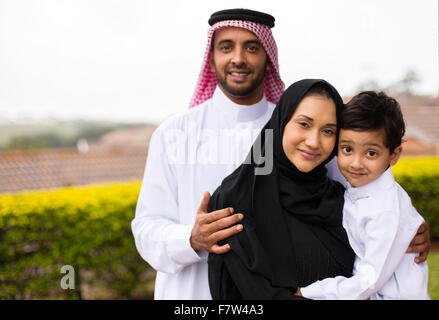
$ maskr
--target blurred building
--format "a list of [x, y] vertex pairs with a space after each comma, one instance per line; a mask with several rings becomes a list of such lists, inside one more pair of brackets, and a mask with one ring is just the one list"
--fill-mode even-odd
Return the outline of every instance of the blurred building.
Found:
[[156, 127], [146, 127], [148, 128], [119, 130], [106, 134], [98, 141], [90, 144], [85, 141], [78, 141], [78, 148], [62, 148], [25, 151], [18, 150], [14, 151], [0, 152], [0, 193], [17, 192], [24, 190], [50, 189], [66, 186], [116, 181], [142, 180], [150, 136]]

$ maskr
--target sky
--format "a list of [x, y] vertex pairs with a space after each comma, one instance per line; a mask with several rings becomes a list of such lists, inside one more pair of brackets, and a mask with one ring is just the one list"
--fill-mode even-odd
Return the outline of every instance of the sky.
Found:
[[275, 26], [272, 30], [278, 46], [281, 78], [287, 85], [304, 78], [322, 78], [328, 80], [345, 96], [354, 95], [361, 84], [374, 80], [382, 89], [398, 81], [410, 70], [416, 71], [420, 81], [415, 87], [416, 93], [437, 96], [439, 86], [438, 55], [439, 43], [438, 0], [303, 0], [285, 1], [279, 0], [261, 1], [153, 0], [0, 0], [0, 122], [35, 120], [53, 117], [63, 120], [78, 119], [160, 123], [170, 116], [187, 108], [195, 87], [206, 45], [208, 26], [207, 20], [213, 12], [224, 9], [241, 7], [267, 12], [276, 18]]

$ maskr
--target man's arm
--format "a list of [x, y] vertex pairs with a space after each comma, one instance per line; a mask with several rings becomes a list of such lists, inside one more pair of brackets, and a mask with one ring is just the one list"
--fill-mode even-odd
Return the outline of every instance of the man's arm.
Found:
[[[163, 136], [159, 126], [151, 138], [143, 182], [137, 204], [135, 217], [132, 222], [132, 229], [137, 250], [144, 260], [148, 262], [153, 268], [161, 272], [176, 273], [186, 266], [206, 259], [207, 255], [196, 251], [202, 250], [213, 251], [217, 249], [216, 242], [240, 231], [236, 226], [229, 227], [237, 222], [242, 215], [230, 215], [230, 208], [207, 214], [208, 197], [203, 199], [197, 214], [193, 213], [196, 218], [195, 225], [188, 225], [182, 224], [177, 200], [178, 184], [178, 179], [167, 158]], [[229, 226], [228, 231], [218, 231]], [[217, 252], [227, 251], [227, 246]]]
[[148, 262], [153, 268], [161, 272], [174, 273], [179, 271], [186, 265], [202, 260], [190, 247], [189, 238], [192, 226], [181, 224], [177, 198], [178, 184], [177, 178], [175, 173], [167, 160], [165, 145], [163, 141], [163, 130], [159, 126], [151, 137], [143, 182], [138, 199], [135, 216], [132, 222], [132, 229], [137, 250], [144, 260]]

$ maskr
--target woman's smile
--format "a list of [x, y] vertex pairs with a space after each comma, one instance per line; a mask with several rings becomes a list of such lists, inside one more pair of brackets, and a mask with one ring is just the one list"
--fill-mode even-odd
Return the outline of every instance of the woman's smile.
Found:
[[316, 160], [320, 155], [320, 153], [319, 153], [297, 148], [298, 151], [305, 159], [310, 160]]

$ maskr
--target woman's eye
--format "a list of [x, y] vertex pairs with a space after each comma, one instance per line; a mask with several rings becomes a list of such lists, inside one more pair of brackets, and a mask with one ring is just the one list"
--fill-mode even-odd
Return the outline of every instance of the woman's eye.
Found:
[[299, 125], [305, 128], [309, 127], [308, 123], [306, 122], [298, 122]]
[[323, 130], [324, 134], [328, 135], [332, 135], [335, 134], [334, 130], [329, 129], [325, 129]]

